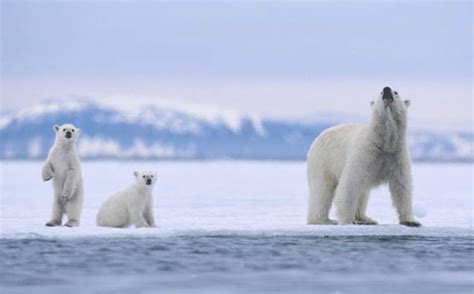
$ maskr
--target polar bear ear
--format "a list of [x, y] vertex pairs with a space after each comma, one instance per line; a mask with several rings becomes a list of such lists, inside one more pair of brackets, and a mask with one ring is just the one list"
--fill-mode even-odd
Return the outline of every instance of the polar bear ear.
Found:
[[372, 102], [371, 100], [370, 105], [372, 108], [375, 104], [375, 102], [373, 101]]
[[137, 177], [139, 176], [139, 173], [136, 171], [134, 171], [133, 174], [136, 178]]
[[404, 100], [404, 103], [407, 108], [410, 106], [411, 102], [410, 100]]
[[53, 129], [56, 133], [60, 128], [60, 126], [58, 125], [54, 125], [53, 128]]

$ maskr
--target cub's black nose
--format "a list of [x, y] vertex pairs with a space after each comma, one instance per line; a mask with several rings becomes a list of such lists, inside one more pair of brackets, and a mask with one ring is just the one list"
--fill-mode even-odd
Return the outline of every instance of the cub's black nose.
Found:
[[383, 97], [382, 97], [385, 101], [385, 99], [392, 100], [393, 100], [393, 96], [392, 91], [389, 87], [385, 87], [383, 90]]
[[151, 185], [152, 182], [151, 179], [147, 179], [146, 183], [147, 185]]
[[70, 131], [66, 132], [66, 133], [65, 137], [69, 139], [70, 137], [71, 139], [72, 135]]

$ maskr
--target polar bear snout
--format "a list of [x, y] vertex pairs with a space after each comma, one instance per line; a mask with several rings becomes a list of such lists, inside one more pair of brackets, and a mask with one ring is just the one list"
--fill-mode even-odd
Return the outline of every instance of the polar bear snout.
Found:
[[72, 133], [69, 131], [67, 131], [65, 137], [68, 139], [72, 138]]
[[384, 101], [390, 102], [394, 100], [393, 94], [391, 89], [389, 87], [385, 87], [383, 90], [383, 95], [382, 97]]
[[146, 181], [146, 185], [151, 185], [152, 184], [152, 180], [151, 179], [147, 179]]

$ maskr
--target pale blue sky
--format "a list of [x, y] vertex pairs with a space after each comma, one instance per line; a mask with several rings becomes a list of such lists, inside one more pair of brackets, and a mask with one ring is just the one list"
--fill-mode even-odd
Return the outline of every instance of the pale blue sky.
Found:
[[[369, 96], [387, 83], [409, 94], [430, 93], [440, 101], [450, 92], [460, 106], [452, 108], [450, 117], [469, 117], [469, 112], [461, 111], [472, 106], [470, 87], [472, 80], [472, 20], [473, 8], [471, 2], [367, 2], [247, 3], [173, 3], [134, 1], [8, 1], [2, 0], [2, 60], [3, 108], [16, 108], [47, 98], [74, 95], [99, 98], [119, 94], [140, 95], [151, 101], [156, 97], [206, 103], [276, 116], [297, 116], [312, 112], [307, 101], [316, 101], [314, 112], [321, 109], [342, 110], [353, 94], [355, 101], [371, 100]], [[353, 108], [355, 112], [365, 111], [365, 106]]]

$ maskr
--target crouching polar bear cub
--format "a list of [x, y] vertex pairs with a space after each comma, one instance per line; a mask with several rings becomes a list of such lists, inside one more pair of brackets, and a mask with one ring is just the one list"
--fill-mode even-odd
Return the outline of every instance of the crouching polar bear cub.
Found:
[[106, 200], [100, 208], [96, 218], [96, 222], [98, 226], [124, 228], [134, 225], [136, 227], [156, 227], [154, 216], [152, 190], [156, 181], [156, 173], [148, 172], [135, 172], [134, 171], [135, 182], [125, 190], [115, 193]]
[[388, 182], [393, 204], [398, 214], [400, 224], [408, 226], [417, 227], [421, 224], [414, 220], [412, 209], [412, 182], [410, 158], [406, 140], [407, 118], [407, 111], [410, 101], [401, 99], [397, 92], [385, 87], [376, 101], [372, 101], [372, 117], [369, 125], [354, 124], [340, 125], [324, 131], [313, 143], [308, 153], [307, 172], [309, 188], [308, 211], [308, 224], [336, 224], [328, 215], [334, 198], [336, 208], [337, 224], [377, 224], [377, 222], [366, 216], [367, 204], [371, 188]]
[[79, 226], [80, 222], [80, 215], [82, 210], [84, 189], [81, 171], [80, 161], [75, 148], [75, 144], [80, 134], [80, 129], [71, 124], [65, 124], [61, 126], [57, 125], [53, 127], [56, 134], [54, 146], [49, 151], [47, 160], [42, 168], [42, 180], [47, 181], [52, 179], [54, 192], [53, 196], [52, 215], [51, 219], [46, 224], [46, 226], [60, 226], [62, 223], [63, 215], [66, 214], [69, 220], [64, 225], [71, 227]]

